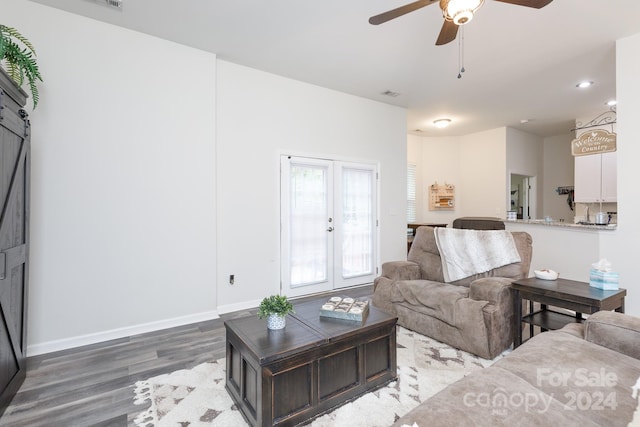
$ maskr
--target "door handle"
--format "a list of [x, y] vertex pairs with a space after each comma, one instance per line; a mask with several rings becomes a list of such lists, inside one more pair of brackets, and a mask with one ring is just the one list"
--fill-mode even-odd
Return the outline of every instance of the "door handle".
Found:
[[26, 263], [26, 243], [18, 246], [8, 249], [0, 253], [0, 280], [5, 280], [7, 277], [7, 272], [9, 272], [15, 267], [21, 264]]
[[335, 229], [334, 228], [330, 226], [330, 227], [327, 228], [328, 233], [329, 232], [331, 232]]

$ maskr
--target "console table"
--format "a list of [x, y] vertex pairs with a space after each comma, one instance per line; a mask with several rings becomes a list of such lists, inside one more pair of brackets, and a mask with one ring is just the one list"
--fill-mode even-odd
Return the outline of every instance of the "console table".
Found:
[[407, 252], [410, 250], [412, 243], [416, 233], [417, 229], [418, 228], [422, 226], [435, 227], [447, 227], [447, 223], [408, 223], [407, 226], [408, 229], [411, 229], [411, 233], [407, 238]]
[[288, 315], [285, 330], [267, 331], [266, 321], [255, 316], [232, 319], [225, 322], [227, 347], [227, 370], [225, 387], [250, 425], [255, 426], [294, 426], [345, 403], [396, 378], [396, 318], [374, 307], [369, 307], [369, 313], [364, 321], [356, 321], [319, 317], [320, 308], [327, 298], [320, 298], [309, 302], [294, 304], [295, 314]]
[[[543, 331], [559, 329], [570, 322], [583, 322], [582, 313], [591, 314], [601, 310], [613, 310], [624, 313], [624, 299], [626, 295], [626, 289], [612, 290], [602, 290], [591, 286], [587, 283], [564, 279], [559, 279], [551, 281], [533, 278], [514, 281], [511, 286], [514, 291], [513, 299], [514, 315], [514, 349], [522, 344], [522, 323], [530, 324], [530, 336], [533, 336], [533, 326], [539, 326]], [[548, 309], [548, 305], [575, 311], [575, 316]], [[522, 300], [528, 300], [530, 305], [529, 314], [522, 316]], [[541, 303], [541, 309], [534, 312], [533, 307], [534, 302]]]

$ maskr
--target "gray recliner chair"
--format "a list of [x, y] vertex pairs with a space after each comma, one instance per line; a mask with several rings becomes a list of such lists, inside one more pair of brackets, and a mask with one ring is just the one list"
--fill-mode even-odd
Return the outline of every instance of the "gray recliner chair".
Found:
[[493, 359], [512, 344], [514, 319], [511, 282], [528, 276], [532, 251], [532, 238], [527, 232], [512, 232], [521, 261], [448, 283], [444, 282], [441, 259], [432, 227], [419, 227], [406, 261], [398, 261], [383, 263], [381, 276], [375, 279], [372, 304], [398, 317], [399, 325], [484, 358]]

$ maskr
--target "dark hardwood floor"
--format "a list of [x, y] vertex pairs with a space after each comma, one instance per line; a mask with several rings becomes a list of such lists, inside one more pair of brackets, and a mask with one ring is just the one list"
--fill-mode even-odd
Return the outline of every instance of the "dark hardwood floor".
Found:
[[[165, 373], [191, 368], [201, 363], [225, 357], [225, 335], [224, 320], [231, 318], [256, 314], [256, 309], [225, 314], [219, 319], [168, 329], [28, 358], [26, 380], [0, 420], [0, 426], [18, 427], [23, 426], [122, 426], [133, 425], [133, 419], [149, 405], [134, 405], [134, 382]], [[329, 293], [324, 296], [335, 294], [356, 297], [371, 297], [373, 289], [371, 285]], [[309, 298], [302, 298], [293, 302], [303, 301]]]

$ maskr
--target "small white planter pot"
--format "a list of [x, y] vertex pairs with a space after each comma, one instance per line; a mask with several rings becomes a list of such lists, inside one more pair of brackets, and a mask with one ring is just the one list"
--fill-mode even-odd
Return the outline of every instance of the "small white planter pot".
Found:
[[273, 330], [277, 330], [285, 328], [286, 322], [286, 317], [275, 314], [272, 314], [267, 317], [267, 325], [268, 329]]

